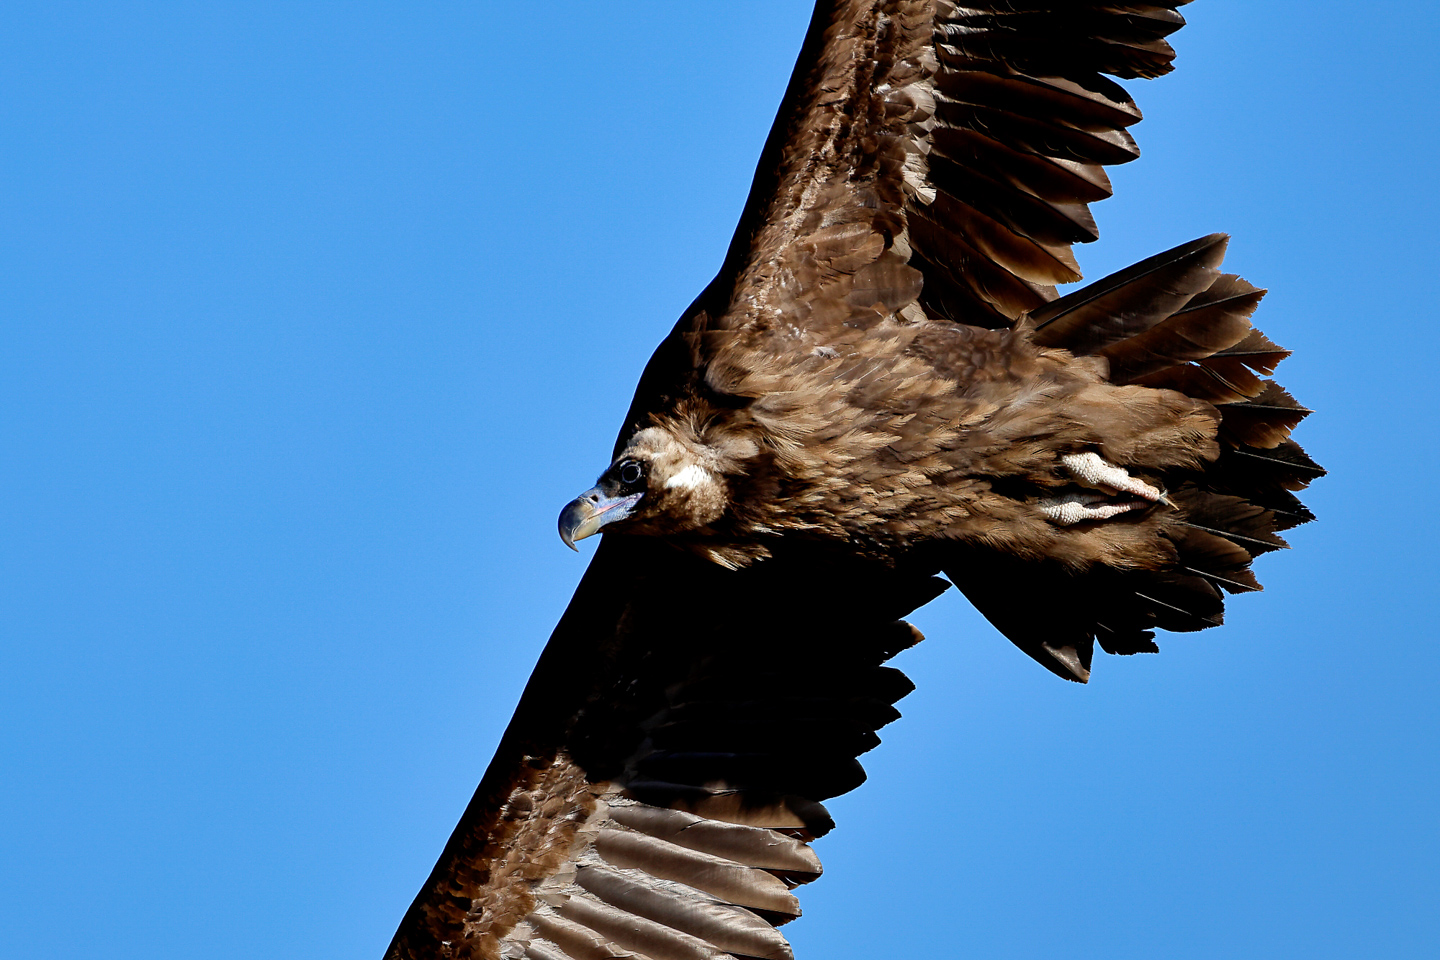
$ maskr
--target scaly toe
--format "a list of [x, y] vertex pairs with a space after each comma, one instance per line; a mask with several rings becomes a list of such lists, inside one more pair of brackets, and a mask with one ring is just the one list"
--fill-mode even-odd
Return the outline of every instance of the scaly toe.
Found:
[[1060, 459], [1062, 465], [1080, 484], [1097, 489], [1133, 495], [1150, 502], [1170, 504], [1163, 491], [1131, 475], [1124, 469], [1108, 462], [1096, 452], [1063, 455]]
[[1148, 502], [1140, 501], [1114, 502], [1100, 494], [1088, 493], [1070, 493], [1039, 501], [1040, 510], [1050, 521], [1062, 527], [1084, 522], [1105, 520], [1127, 512], [1147, 508]]

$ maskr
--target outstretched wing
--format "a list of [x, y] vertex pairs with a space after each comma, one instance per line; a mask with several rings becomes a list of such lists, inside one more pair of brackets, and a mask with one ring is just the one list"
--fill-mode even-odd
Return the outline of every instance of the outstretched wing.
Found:
[[[1087, 204], [1111, 195], [1104, 166], [1132, 161], [1140, 154], [1127, 129], [1142, 117], [1127, 91], [1105, 76], [1153, 77], [1170, 71], [1174, 52], [1164, 38], [1184, 25], [1176, 4], [1117, 4], [1107, 2], [1002, 0], [959, 6], [945, 1], [821, 3], [726, 264], [734, 269], [728, 324], [793, 322], [791, 297], [811, 298], [836, 276], [859, 273], [862, 290], [873, 286], [886, 306], [900, 307], [916, 293], [933, 315], [982, 326], [1004, 325], [1055, 297], [1053, 284], [1081, 279], [1070, 246], [1099, 236]], [[886, 262], [908, 263], [921, 277], [873, 267]], [[849, 299], [866, 308], [876, 301], [864, 302], [852, 284]]]
[[608, 957], [701, 960], [727, 955], [789, 960], [790, 948], [776, 927], [800, 914], [793, 888], [817, 877], [821, 866], [807, 843], [833, 826], [821, 801], [859, 786], [865, 775], [855, 758], [880, 742], [875, 731], [898, 716], [892, 704], [913, 689], [902, 673], [881, 664], [921, 637], [899, 617], [936, 596], [947, 584], [927, 576], [835, 565], [821, 555], [781, 556], [747, 571], [728, 571], [650, 539], [610, 534], [604, 541], [537, 667], [499, 749], [466, 812], [389, 946], [388, 958], [510, 958], [591, 960]]
[[925, 276], [924, 304], [933, 315], [975, 325], [1000, 326], [1056, 297], [1053, 285], [1081, 279], [1070, 245], [1099, 237], [1088, 204], [1112, 193], [1104, 166], [1129, 162], [1140, 154], [1128, 130], [1142, 115], [1125, 89], [1107, 77], [1150, 78], [1170, 72], [1174, 53], [1165, 38], [1185, 24], [1175, 4], [1005, 1], [980, 4], [939, 4], [934, 51], [938, 67], [931, 84], [935, 104], [933, 120], [910, 135], [927, 157], [926, 171], [933, 199], [920, 188], [909, 206], [913, 263]]
[[[1070, 245], [1099, 236], [1087, 204], [1111, 195], [1104, 166], [1132, 161], [1140, 154], [1127, 129], [1142, 118], [1130, 95], [1109, 77], [1155, 77], [1170, 71], [1174, 53], [1165, 38], [1185, 24], [1175, 3], [1114, 3], [1101, 0], [991, 0], [960, 5], [944, 0], [820, 0], [784, 99], [761, 156], [749, 198], [719, 274], [681, 318], [646, 370], [627, 420], [627, 431], [705, 376], [710, 387], [725, 393], [769, 358], [841, 345], [885, 318], [945, 320], [985, 327], [1005, 326], [1056, 297], [1055, 285], [1081, 279]], [[704, 349], [707, 334], [736, 349]]]

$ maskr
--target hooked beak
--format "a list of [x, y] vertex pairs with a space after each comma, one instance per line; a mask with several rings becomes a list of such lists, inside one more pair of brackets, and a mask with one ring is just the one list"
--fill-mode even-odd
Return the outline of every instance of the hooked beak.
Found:
[[578, 552], [575, 542], [597, 533], [603, 526], [629, 516], [634, 506], [644, 494], [636, 493], [621, 497], [607, 497], [599, 487], [594, 487], [570, 502], [561, 512], [558, 523], [560, 536], [566, 545]]

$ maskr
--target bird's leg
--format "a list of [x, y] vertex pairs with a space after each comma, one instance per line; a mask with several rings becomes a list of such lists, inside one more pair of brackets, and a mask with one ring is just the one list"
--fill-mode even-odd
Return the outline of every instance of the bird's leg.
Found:
[[[1077, 482], [1091, 490], [1067, 493], [1040, 501], [1041, 511], [1055, 524], [1065, 526], [1083, 522], [1108, 519], [1123, 513], [1148, 507], [1152, 503], [1170, 504], [1163, 491], [1131, 475], [1124, 469], [1108, 462], [1096, 452], [1063, 455], [1060, 462]], [[1128, 499], [1118, 500], [1114, 498], [1124, 495]]]

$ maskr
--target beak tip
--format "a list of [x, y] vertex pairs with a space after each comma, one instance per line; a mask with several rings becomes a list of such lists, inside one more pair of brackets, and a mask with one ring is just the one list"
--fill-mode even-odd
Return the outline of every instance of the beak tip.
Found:
[[580, 552], [574, 542], [598, 533], [606, 524], [626, 518], [641, 495], [637, 493], [621, 497], [610, 497], [603, 494], [597, 487], [570, 502], [561, 512], [558, 523], [560, 536], [563, 542], [573, 550]]
[[566, 523], [566, 517], [562, 514], [559, 525], [559, 534], [560, 538], [565, 545], [573, 551], [579, 552], [578, 548], [575, 544], [572, 525]]
[[558, 523], [558, 532], [563, 543], [573, 551], [580, 552], [575, 541], [583, 538], [591, 532], [587, 528], [594, 515], [593, 506], [582, 498], [573, 501], [561, 512]]

